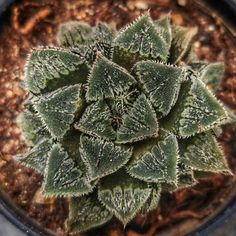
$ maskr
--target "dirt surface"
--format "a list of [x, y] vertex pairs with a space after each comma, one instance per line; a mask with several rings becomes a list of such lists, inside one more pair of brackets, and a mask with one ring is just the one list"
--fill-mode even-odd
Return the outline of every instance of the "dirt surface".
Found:
[[[230, 38], [219, 19], [205, 15], [186, 0], [179, 0], [177, 4], [175, 0], [117, 1], [74, 0], [66, 1], [55, 0], [47, 1], [38, 1], [26, 0], [15, 4], [0, 22], [0, 187], [6, 191], [11, 199], [31, 217], [39, 221], [42, 225], [55, 231], [57, 235], [64, 235], [64, 221], [68, 212], [66, 200], [62, 199], [44, 199], [39, 190], [42, 180], [41, 176], [13, 161], [11, 156], [28, 150], [15, 123], [17, 116], [22, 110], [22, 104], [27, 95], [20, 89], [20, 84], [23, 79], [23, 73], [26, 58], [31, 49], [39, 45], [55, 45], [55, 35], [59, 24], [68, 20], [83, 20], [93, 25], [98, 21], [105, 21], [118, 28], [130, 22], [142, 13], [149, 9], [153, 18], [157, 18], [172, 10], [172, 20], [174, 24], [189, 26], [198, 26], [199, 31], [194, 45], [201, 60], [216, 61], [224, 61], [226, 66], [225, 77], [221, 89], [216, 96], [236, 112], [236, 45]], [[181, 190], [173, 194], [163, 193], [160, 202], [160, 206], [146, 217], [139, 216], [124, 229], [122, 225], [115, 219], [108, 225], [90, 232], [94, 236], [138, 236], [142, 235], [153, 236], [156, 231], [160, 232], [182, 222], [186, 219], [194, 219], [197, 223], [211, 214], [219, 207], [231, 190], [235, 182], [234, 177], [215, 175], [210, 178], [202, 180], [194, 188]], [[236, 173], [236, 127], [235, 126], [226, 129], [219, 139], [225, 152], [233, 172]]]

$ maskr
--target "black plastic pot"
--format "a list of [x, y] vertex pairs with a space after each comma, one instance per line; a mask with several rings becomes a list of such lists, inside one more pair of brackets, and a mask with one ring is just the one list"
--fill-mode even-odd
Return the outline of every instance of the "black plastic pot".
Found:
[[[31, 219], [21, 210], [15, 206], [7, 196], [7, 195], [0, 190], [0, 214], [4, 215], [6, 218], [18, 228], [28, 235], [33, 236], [55, 236], [55, 234], [39, 225], [40, 224]], [[236, 185], [231, 189], [231, 193], [219, 209], [201, 225], [193, 232], [186, 235], [187, 236], [203, 236], [214, 235], [214, 232], [219, 228], [225, 227], [225, 223], [234, 215], [236, 217]], [[210, 12], [214, 11], [214, 14], [218, 15], [222, 18], [225, 26], [236, 43], [236, 22], [234, 22], [236, 15], [236, 0], [226, 0], [218, 1], [214, 0], [202, 1], [195, 0], [196, 4], [201, 6], [200, 7], [209, 14], [209, 6], [210, 8]], [[0, 17], [10, 4], [14, 2], [14, 0], [0, 0]], [[0, 23], [2, 22], [0, 19]]]

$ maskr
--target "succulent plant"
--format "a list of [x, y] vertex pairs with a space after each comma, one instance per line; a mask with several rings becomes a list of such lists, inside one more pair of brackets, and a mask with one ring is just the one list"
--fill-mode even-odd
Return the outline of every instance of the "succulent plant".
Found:
[[216, 131], [231, 120], [230, 112], [214, 95], [220, 85], [224, 72], [224, 64], [198, 61], [192, 45], [192, 39], [197, 32], [195, 28], [187, 28], [171, 25], [170, 14], [154, 22], [148, 13], [141, 16], [131, 24], [117, 32], [101, 21], [94, 28], [83, 22], [71, 21], [61, 25], [58, 34], [58, 47], [43, 47], [33, 50], [28, 59], [25, 74], [25, 88], [29, 93], [29, 98], [25, 104], [25, 108], [20, 117], [20, 125], [26, 141], [31, 150], [27, 153], [18, 155], [16, 159], [25, 165], [33, 168], [44, 176], [43, 193], [47, 196], [63, 196], [69, 199], [69, 215], [66, 224], [69, 231], [73, 233], [87, 230], [105, 223], [115, 216], [125, 225], [139, 213], [145, 214], [157, 207], [161, 191], [174, 191], [180, 188], [188, 187], [198, 183], [196, 178], [201, 172], [231, 173], [221, 149], [217, 142]]

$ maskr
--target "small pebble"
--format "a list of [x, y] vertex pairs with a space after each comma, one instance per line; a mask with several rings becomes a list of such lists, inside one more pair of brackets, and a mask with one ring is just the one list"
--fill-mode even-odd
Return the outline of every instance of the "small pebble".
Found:
[[179, 5], [183, 7], [187, 5], [188, 1], [189, 0], [179, 0], [177, 1], [178, 5]]

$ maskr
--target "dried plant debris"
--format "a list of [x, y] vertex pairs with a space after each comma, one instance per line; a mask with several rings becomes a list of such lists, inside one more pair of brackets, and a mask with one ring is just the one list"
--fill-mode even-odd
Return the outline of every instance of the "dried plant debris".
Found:
[[195, 172], [231, 173], [221, 149], [216, 139], [214, 130], [232, 121], [229, 109], [217, 100], [214, 94], [218, 89], [224, 73], [224, 65], [220, 63], [209, 63], [197, 61], [191, 46], [193, 37], [196, 33], [196, 29], [189, 29], [170, 25], [170, 15], [153, 22], [148, 12], [116, 33], [107, 24], [100, 22], [94, 28], [83, 22], [72, 21], [62, 24], [57, 35], [59, 46], [35, 49], [30, 55], [26, 66], [25, 79], [26, 89], [31, 95], [19, 120], [27, 144], [33, 149], [15, 158], [23, 164], [31, 167], [44, 176], [43, 190], [45, 195], [70, 197], [70, 209], [66, 227], [68, 231], [74, 233], [87, 230], [105, 223], [114, 215], [125, 225], [139, 213], [144, 214], [157, 207], [162, 188], [171, 191], [194, 185], [197, 181], [194, 176]]

